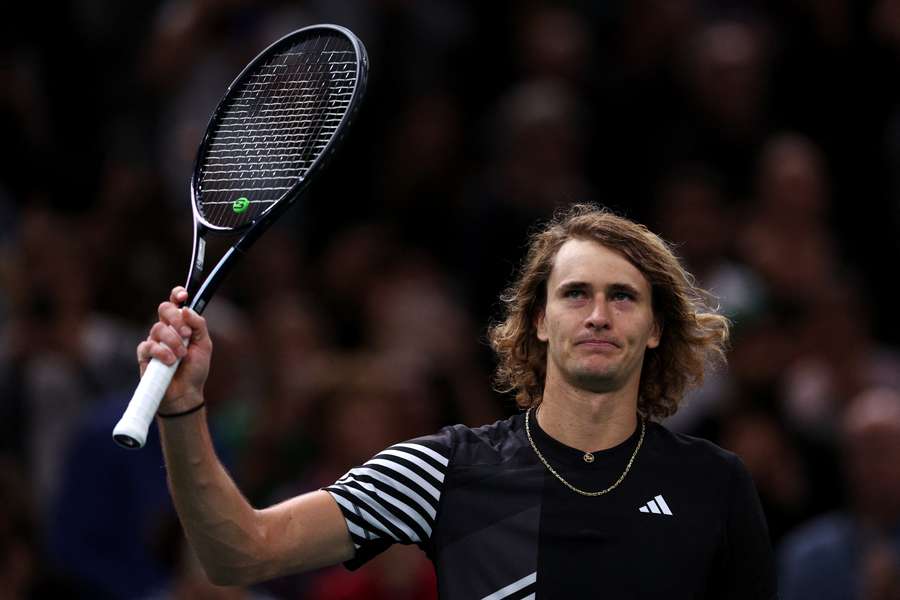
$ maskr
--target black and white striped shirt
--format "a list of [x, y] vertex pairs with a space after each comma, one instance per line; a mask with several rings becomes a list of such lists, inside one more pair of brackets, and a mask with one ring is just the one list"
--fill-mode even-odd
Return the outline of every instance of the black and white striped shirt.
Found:
[[352, 539], [357, 550], [375, 540], [422, 545], [431, 538], [448, 460], [447, 456], [421, 443], [408, 442], [394, 445], [378, 454], [363, 465], [352, 469], [333, 485], [327, 488], [344, 512]]
[[[660, 425], [648, 422], [645, 440], [626, 479], [611, 494], [584, 498], [561, 485], [536, 457], [524, 433], [523, 414], [477, 429], [457, 425], [386, 449], [327, 488], [344, 515], [357, 553], [347, 566], [354, 569], [394, 543], [418, 544], [435, 563], [441, 599], [514, 600], [540, 598], [728, 598], [767, 599], [775, 597], [774, 571], [765, 523], [750, 476], [736, 457], [706, 441], [672, 433]], [[584, 453], [552, 439], [532, 421], [532, 435], [541, 452], [568, 481], [583, 489], [603, 489], [618, 478], [637, 444], [637, 432], [619, 446], [594, 454], [594, 463], [583, 462]]]

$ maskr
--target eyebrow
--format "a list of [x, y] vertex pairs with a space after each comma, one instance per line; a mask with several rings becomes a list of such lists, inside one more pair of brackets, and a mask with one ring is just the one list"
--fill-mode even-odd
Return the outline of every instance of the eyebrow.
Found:
[[590, 287], [588, 283], [581, 281], [574, 280], [572, 281], [567, 281], [561, 284], [556, 288], [559, 293], [564, 293], [570, 290], [577, 289], [582, 289]]

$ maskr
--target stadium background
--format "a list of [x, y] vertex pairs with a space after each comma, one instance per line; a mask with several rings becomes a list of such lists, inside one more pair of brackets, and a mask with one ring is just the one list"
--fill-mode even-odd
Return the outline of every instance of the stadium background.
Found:
[[[900, 244], [900, 6], [897, 0], [644, 0], [591, 2], [350, 0], [295, 2], [238, 0], [11, 2], [5, 7], [0, 48], [0, 506], [0, 597], [153, 598], [158, 597], [433, 598], [432, 570], [415, 549], [394, 549], [353, 577], [339, 569], [276, 581], [252, 590], [208, 589], [183, 541], [167, 495], [158, 440], [137, 454], [114, 447], [108, 435], [135, 383], [134, 349], [170, 288], [184, 279], [191, 235], [188, 181], [198, 139], [224, 88], [249, 59], [276, 37], [309, 23], [332, 22], [348, 26], [364, 40], [371, 56], [370, 91], [357, 124], [337, 160], [300, 206], [259, 243], [207, 311], [216, 347], [208, 399], [217, 448], [243, 491], [258, 506], [322, 485], [393, 441], [432, 431], [449, 422], [484, 423], [513, 413], [512, 401], [489, 391], [492, 358], [483, 335], [516, 265], [530, 224], [571, 201], [595, 201], [647, 224], [667, 238], [736, 324], [729, 368], [713, 375], [669, 425], [676, 430], [707, 437], [741, 455], [755, 477], [779, 558], [826, 513], [853, 513], [859, 493], [898, 499], [897, 455], [880, 455], [889, 467], [844, 476], [849, 461], [841, 426], [844, 408], [873, 387], [900, 391], [900, 329], [894, 293]], [[870, 576], [898, 578], [896, 548], [881, 544]]]

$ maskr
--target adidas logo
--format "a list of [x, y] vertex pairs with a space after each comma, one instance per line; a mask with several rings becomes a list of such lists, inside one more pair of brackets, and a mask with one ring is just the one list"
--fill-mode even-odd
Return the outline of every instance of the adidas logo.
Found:
[[640, 512], [645, 513], [662, 514], [672, 516], [674, 516], [664, 499], [661, 495], [656, 495], [655, 498], [639, 508]]

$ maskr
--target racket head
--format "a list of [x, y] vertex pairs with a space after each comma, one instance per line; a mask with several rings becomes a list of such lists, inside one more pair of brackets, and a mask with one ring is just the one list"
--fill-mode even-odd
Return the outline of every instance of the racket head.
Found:
[[262, 221], [273, 219], [292, 203], [317, 171], [321, 169], [336, 150], [359, 107], [366, 87], [369, 60], [363, 43], [348, 29], [334, 24], [320, 24], [299, 29], [277, 40], [251, 61], [229, 86], [210, 119], [196, 158], [191, 183], [191, 193], [195, 224], [209, 231], [241, 232]]

